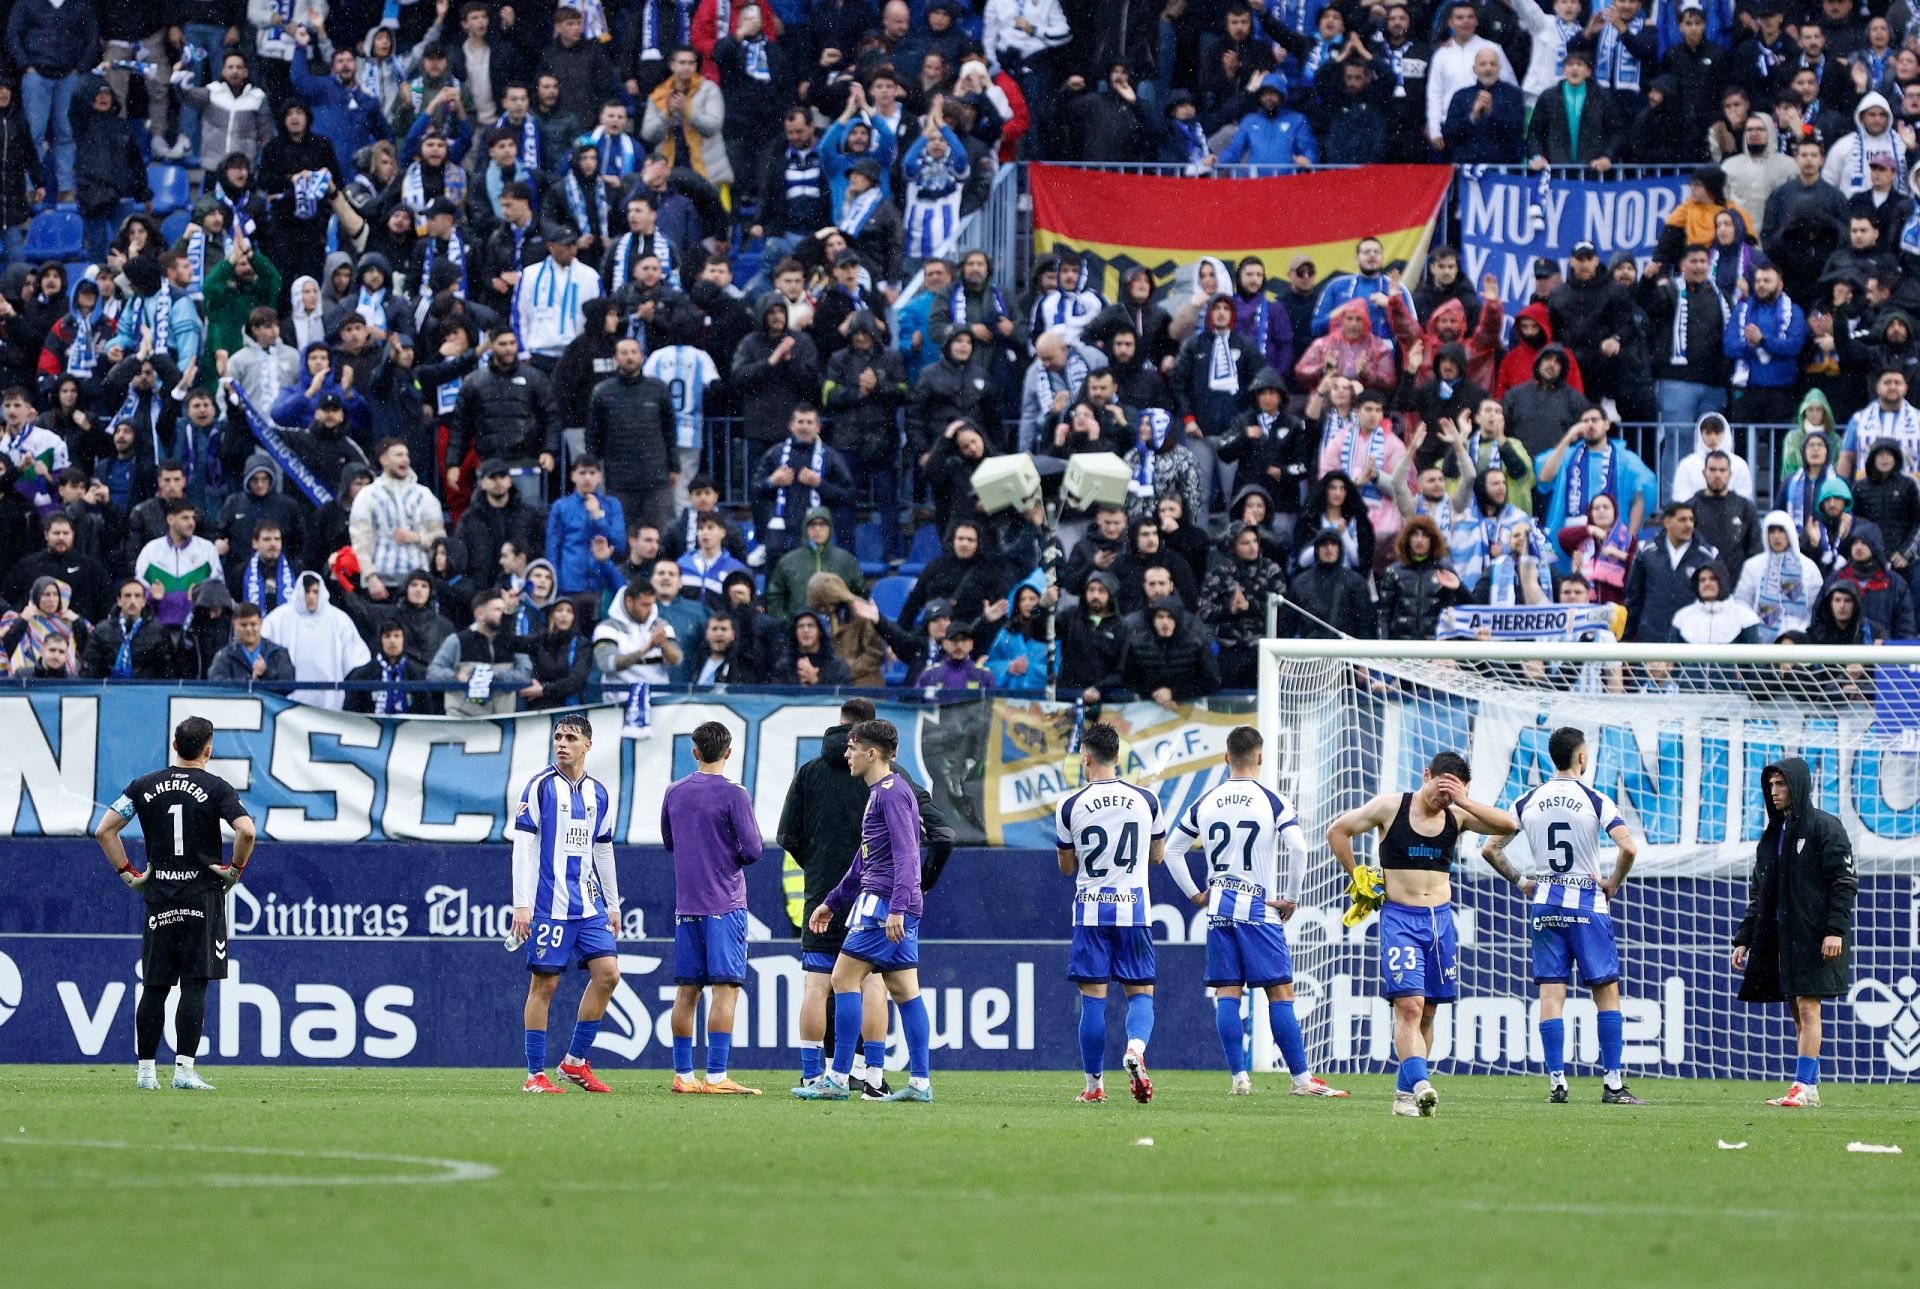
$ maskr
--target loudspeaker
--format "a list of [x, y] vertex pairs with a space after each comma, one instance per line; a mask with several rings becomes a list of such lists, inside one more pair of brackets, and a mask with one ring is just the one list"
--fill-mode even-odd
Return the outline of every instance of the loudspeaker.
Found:
[[1121, 457], [1112, 453], [1080, 453], [1069, 457], [1060, 496], [1062, 511], [1085, 510], [1098, 503], [1125, 504], [1130, 472]]
[[1040, 499], [1041, 481], [1031, 455], [1023, 454], [993, 457], [984, 460], [971, 475], [971, 484], [985, 512], [990, 514], [1007, 509], [1027, 509]]

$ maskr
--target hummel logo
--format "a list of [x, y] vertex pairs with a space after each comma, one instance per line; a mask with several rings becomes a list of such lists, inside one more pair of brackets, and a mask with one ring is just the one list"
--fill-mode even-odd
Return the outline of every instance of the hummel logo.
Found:
[[226, 958], [226, 943], [223, 939], [215, 942], [214, 950], [216, 957], [222, 959]]

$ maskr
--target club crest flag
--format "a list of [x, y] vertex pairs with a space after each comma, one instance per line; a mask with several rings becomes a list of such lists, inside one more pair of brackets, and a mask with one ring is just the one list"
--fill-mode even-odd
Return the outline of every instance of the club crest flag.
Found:
[[1129, 174], [1035, 163], [1029, 172], [1035, 250], [1083, 256], [1092, 272], [1090, 285], [1110, 301], [1116, 297], [1123, 272], [1138, 265], [1149, 269], [1163, 287], [1178, 277], [1191, 286], [1193, 265], [1203, 256], [1217, 257], [1231, 266], [1250, 254], [1265, 261], [1270, 289], [1280, 289], [1294, 254], [1312, 256], [1321, 278], [1353, 269], [1355, 242], [1370, 235], [1382, 241], [1386, 261], [1406, 260], [1405, 281], [1418, 282], [1435, 220], [1448, 193], [1453, 171], [1447, 166], [1373, 166], [1279, 177], [1243, 178]]

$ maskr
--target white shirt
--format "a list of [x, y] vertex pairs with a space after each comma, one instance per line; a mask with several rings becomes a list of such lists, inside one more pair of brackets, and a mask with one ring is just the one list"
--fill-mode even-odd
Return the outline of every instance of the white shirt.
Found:
[[1504, 50], [1477, 34], [1462, 45], [1450, 38], [1435, 47], [1428, 64], [1427, 95], [1427, 132], [1430, 138], [1440, 136], [1447, 111], [1454, 94], [1476, 81], [1472, 66], [1480, 49], [1492, 49], [1498, 54], [1500, 63], [1500, 80], [1517, 85], [1517, 79]]
[[[988, 0], [983, 17], [983, 46], [989, 54], [1001, 54], [1004, 50], [1023, 57], [1066, 44], [1071, 38], [1071, 29], [1058, 0]], [[1030, 34], [1014, 24], [1018, 18], [1024, 18], [1034, 29]]]
[[1156, 795], [1116, 777], [1092, 782], [1062, 801], [1056, 810], [1056, 846], [1074, 854], [1078, 862], [1073, 920], [1075, 926], [1149, 926], [1151, 903], [1148, 887], [1151, 842], [1167, 834]]
[[525, 351], [557, 359], [584, 324], [583, 305], [601, 294], [600, 275], [577, 259], [563, 268], [551, 256], [522, 273], [514, 292], [511, 309], [512, 325]]
[[1576, 778], [1557, 776], [1525, 793], [1515, 805], [1515, 813], [1526, 836], [1535, 869], [1534, 907], [1551, 906], [1606, 914], [1607, 898], [1597, 885], [1603, 879], [1599, 859], [1607, 833], [1625, 823], [1616, 804]]
[[[1287, 799], [1251, 779], [1229, 778], [1195, 801], [1180, 818], [1171, 833], [1167, 864], [1178, 885], [1190, 895], [1195, 892], [1185, 853], [1197, 843], [1204, 847], [1208, 874], [1208, 915], [1237, 921], [1279, 924], [1282, 918], [1267, 901], [1281, 899], [1297, 903], [1301, 897], [1307, 849], [1296, 811]], [[1284, 847], [1289, 859], [1283, 873], [1278, 856]]]

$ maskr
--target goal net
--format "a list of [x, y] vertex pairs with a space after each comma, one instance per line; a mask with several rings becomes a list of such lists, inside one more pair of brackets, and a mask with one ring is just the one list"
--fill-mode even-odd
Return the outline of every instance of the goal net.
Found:
[[[1346, 880], [1323, 837], [1332, 820], [1378, 793], [1414, 790], [1435, 753], [1456, 750], [1471, 762], [1473, 798], [1506, 807], [1553, 772], [1547, 749], [1552, 730], [1570, 724], [1587, 733], [1592, 785], [1617, 803], [1639, 843], [1639, 858], [1612, 914], [1622, 955], [1626, 1063], [1634, 1074], [1777, 1079], [1790, 1072], [1794, 1045], [1785, 1006], [1741, 1004], [1729, 947], [1746, 908], [1757, 841], [1766, 824], [1761, 775], [1767, 764], [1796, 755], [1810, 765], [1821, 808], [1840, 817], [1852, 842], [1859, 881], [1848, 995], [1826, 1005], [1823, 1071], [1837, 1079], [1899, 1081], [1920, 1075], [1920, 649], [1485, 642], [1339, 641], [1265, 641], [1259, 689], [1268, 783], [1296, 804], [1310, 851], [1305, 901], [1288, 928], [1300, 1012], [1315, 1070], [1380, 1072], [1393, 1066], [1390, 1005], [1381, 997], [1377, 915], [1351, 930], [1343, 926]], [[1463, 834], [1452, 890], [1461, 964], [1458, 1002], [1437, 1009], [1432, 1058], [1440, 1070], [1483, 1073], [1542, 1072], [1526, 907], [1520, 895], [1480, 859], [1478, 834]], [[1599, 1048], [1594, 1006], [1576, 978], [1566, 1006], [1569, 1072], [1593, 1073]], [[1521, 837], [1507, 851], [1524, 873], [1544, 871]], [[1356, 843], [1362, 863], [1374, 860], [1372, 837]]]

